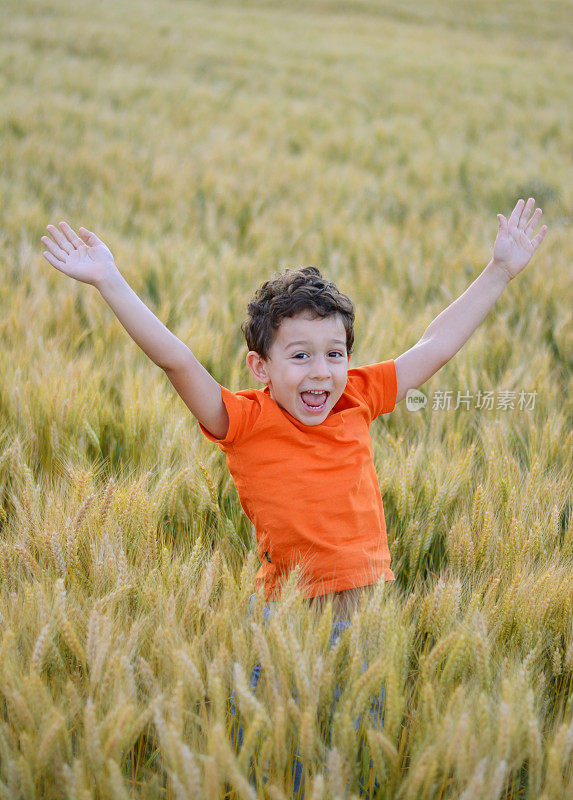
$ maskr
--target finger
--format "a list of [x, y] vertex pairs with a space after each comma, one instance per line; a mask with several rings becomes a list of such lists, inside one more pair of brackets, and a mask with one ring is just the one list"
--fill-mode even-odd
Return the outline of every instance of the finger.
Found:
[[508, 233], [508, 221], [503, 214], [498, 214], [497, 217], [499, 223], [499, 227], [498, 232], [506, 236]]
[[528, 223], [529, 217], [535, 205], [535, 200], [531, 196], [523, 208], [518, 225], [519, 228], [524, 229]]
[[96, 235], [96, 234], [82, 226], [79, 228], [78, 232], [83, 241], [90, 246], [94, 246], [98, 244], [102, 244], [102, 242]]
[[64, 250], [55, 242], [47, 236], [42, 236], [41, 240], [50, 253], [64, 264], [69, 254]]
[[542, 210], [538, 207], [524, 230], [525, 234], [530, 238], [542, 214]]
[[73, 247], [66, 237], [56, 226], [52, 225], [48, 225], [47, 229], [52, 236], [63, 251], [64, 250], [68, 255], [74, 248]]
[[508, 226], [515, 226], [518, 224], [525, 202], [523, 199], [519, 199], [509, 218], [508, 222]]
[[67, 222], [63, 221], [59, 223], [60, 228], [68, 240], [76, 249], [84, 244], [77, 234], [71, 227]]
[[530, 241], [532, 245], [534, 250], [536, 250], [543, 240], [546, 234], [548, 229], [546, 225], [543, 225], [539, 233]]
[[45, 250], [42, 254], [45, 259], [54, 267], [60, 270], [64, 263], [56, 258], [53, 254]]

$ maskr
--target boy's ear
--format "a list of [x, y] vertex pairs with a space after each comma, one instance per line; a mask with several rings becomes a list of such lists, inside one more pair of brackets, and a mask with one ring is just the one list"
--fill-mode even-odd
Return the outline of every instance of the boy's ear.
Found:
[[254, 351], [249, 351], [246, 357], [246, 363], [250, 371], [257, 380], [263, 383], [269, 383], [269, 378], [266, 366], [266, 361], [262, 357], [262, 356]]

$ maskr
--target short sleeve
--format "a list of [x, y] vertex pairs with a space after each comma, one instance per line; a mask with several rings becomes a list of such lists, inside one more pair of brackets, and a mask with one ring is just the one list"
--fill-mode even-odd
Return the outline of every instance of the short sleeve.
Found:
[[226, 436], [222, 439], [216, 437], [212, 434], [199, 422], [199, 426], [204, 435], [211, 441], [219, 445], [224, 450], [238, 441], [245, 433], [251, 429], [260, 411], [260, 405], [252, 395], [256, 393], [247, 391], [234, 394], [221, 385], [222, 399], [229, 416], [229, 428]]
[[395, 362], [392, 358], [386, 361], [349, 370], [348, 375], [354, 389], [363, 399], [370, 411], [372, 420], [382, 414], [391, 412], [395, 407], [397, 395], [397, 380]]

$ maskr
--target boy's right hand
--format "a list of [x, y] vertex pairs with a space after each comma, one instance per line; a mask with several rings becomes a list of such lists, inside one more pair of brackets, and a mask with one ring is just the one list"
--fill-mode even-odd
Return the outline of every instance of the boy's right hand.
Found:
[[41, 240], [47, 249], [43, 254], [44, 258], [54, 267], [70, 277], [97, 287], [99, 283], [110, 275], [118, 272], [111, 251], [96, 235], [85, 228], [81, 226], [77, 234], [66, 222], [59, 222], [59, 228], [53, 225], [48, 225], [47, 230], [53, 238], [44, 235]]

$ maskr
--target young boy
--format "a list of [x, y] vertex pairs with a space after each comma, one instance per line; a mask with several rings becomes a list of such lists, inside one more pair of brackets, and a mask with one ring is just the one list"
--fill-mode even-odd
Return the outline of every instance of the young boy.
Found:
[[163, 369], [208, 438], [224, 450], [243, 508], [255, 527], [261, 565], [256, 582], [268, 601], [275, 601], [293, 565], [303, 564], [304, 595], [317, 606], [332, 597], [335, 617], [347, 620], [361, 593], [380, 579], [393, 580], [381, 497], [373, 461], [369, 427], [374, 418], [393, 409], [409, 389], [417, 389], [449, 361], [475, 331], [511, 279], [524, 269], [547, 232], [546, 225], [531, 238], [542, 212], [532, 199], [518, 202], [508, 220], [501, 214], [492, 259], [468, 289], [432, 321], [417, 344], [395, 359], [349, 370], [353, 341], [354, 310], [352, 302], [313, 268], [290, 271], [262, 285], [249, 305], [243, 329], [248, 343], [247, 366], [256, 380], [265, 385], [264, 390], [246, 390], [234, 394], [218, 384], [183, 343], [168, 330], [139, 299], [121, 275], [107, 246], [93, 233], [81, 227], [78, 234], [65, 222], [46, 228], [53, 238], [42, 236], [47, 262], [68, 276], [96, 286], [129, 334], [151, 359]]

